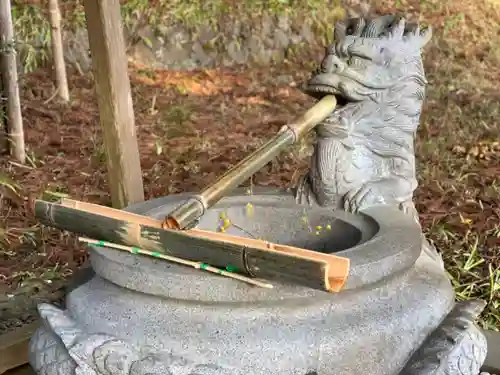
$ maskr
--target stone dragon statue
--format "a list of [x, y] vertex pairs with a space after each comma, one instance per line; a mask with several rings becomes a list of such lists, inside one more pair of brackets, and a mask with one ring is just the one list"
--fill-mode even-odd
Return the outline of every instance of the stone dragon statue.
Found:
[[418, 25], [407, 23], [403, 18], [393, 15], [386, 15], [369, 20], [360, 18], [339, 22], [335, 28], [333, 43], [329, 46], [320, 67], [305, 84], [304, 92], [317, 99], [328, 94], [335, 94], [339, 104], [336, 110], [322, 123], [316, 127], [317, 140], [308, 173], [302, 178], [297, 189], [296, 196], [299, 203], [317, 203], [323, 206], [333, 206], [354, 212], [374, 204], [396, 204], [403, 210], [415, 214], [412, 201], [413, 193], [417, 185], [415, 174], [414, 137], [419, 124], [421, 108], [424, 100], [426, 80], [420, 51], [431, 38], [432, 32], [430, 28], [422, 31]]
[[[426, 81], [421, 52], [432, 36], [432, 30], [428, 28], [422, 31], [419, 25], [406, 22], [402, 16], [386, 15], [372, 19], [362, 18], [352, 18], [336, 23], [333, 42], [328, 48], [319, 68], [305, 84], [303, 90], [307, 94], [318, 99], [330, 94], [337, 96], [338, 106], [329, 117], [315, 128], [317, 138], [308, 173], [302, 177], [294, 193], [298, 204], [313, 204], [356, 212], [374, 205], [383, 204], [395, 205], [419, 222], [418, 215], [413, 202], [413, 194], [417, 186], [415, 165], [414, 142], [425, 97]], [[486, 356], [486, 341], [474, 322], [486, 305], [483, 301], [459, 302], [453, 311], [410, 359], [400, 374], [430, 375], [443, 374], [478, 374]], [[424, 238], [422, 251], [444, 266], [436, 251]]]
[[[309, 171], [302, 179], [296, 191], [296, 198], [299, 203], [316, 203], [323, 206], [332, 206], [354, 212], [376, 204], [394, 204], [418, 219], [412, 200], [417, 184], [415, 174], [414, 139], [425, 94], [426, 81], [420, 51], [431, 38], [431, 29], [423, 31], [416, 25], [410, 24], [400, 17], [389, 15], [368, 20], [363, 18], [347, 20], [336, 25], [333, 45], [329, 46], [320, 68], [305, 85], [305, 92], [317, 99], [327, 94], [335, 94], [340, 106], [316, 130], [317, 140]], [[38, 375], [99, 375], [103, 374], [158, 375], [212, 375], [239, 374], [238, 369], [217, 365], [199, 358], [194, 362], [176, 354], [156, 348], [149, 348], [105, 333], [89, 332], [67, 312], [50, 305], [43, 304], [38, 307], [43, 324], [31, 341], [30, 362]], [[452, 312], [415, 352], [401, 370], [400, 375], [476, 375], [486, 356], [486, 345], [484, 337], [473, 323], [485, 305], [480, 301], [469, 301], [457, 304]]]

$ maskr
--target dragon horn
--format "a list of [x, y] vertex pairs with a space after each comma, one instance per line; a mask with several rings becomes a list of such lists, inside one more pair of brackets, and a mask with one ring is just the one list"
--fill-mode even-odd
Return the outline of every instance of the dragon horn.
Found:
[[363, 31], [362, 37], [373, 38], [377, 38], [386, 30], [388, 26], [392, 24], [397, 17], [398, 16], [392, 15], [384, 15], [386, 16], [379, 17], [371, 20]]
[[339, 42], [343, 40], [345, 38], [346, 34], [346, 25], [344, 21], [340, 21], [336, 23], [334, 27], [334, 40], [335, 42]]
[[393, 28], [392, 33], [392, 38], [396, 39], [400, 39], [403, 37], [406, 25], [406, 21], [404, 18], [400, 18], [398, 21], [397, 25]]
[[420, 29], [418, 24], [414, 23], [407, 23], [405, 27], [405, 36], [409, 37], [418, 35], [418, 37], [420, 33]]
[[420, 48], [422, 48], [431, 40], [432, 36], [432, 30], [431, 26], [428, 26], [422, 34], [420, 34]]
[[352, 35], [359, 36], [361, 36], [364, 28], [365, 28], [366, 22], [363, 18], [359, 18], [355, 20], [353, 26], [354, 26], [354, 30]]

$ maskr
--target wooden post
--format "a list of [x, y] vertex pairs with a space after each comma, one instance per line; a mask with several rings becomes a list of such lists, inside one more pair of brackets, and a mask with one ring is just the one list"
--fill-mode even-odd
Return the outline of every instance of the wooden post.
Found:
[[58, 0], [48, 0], [49, 15], [52, 32], [51, 37], [52, 49], [58, 94], [58, 95], [63, 101], [68, 102], [69, 100], [69, 93], [66, 70], [64, 58], [61, 29], [61, 15], [58, 3]]
[[18, 367], [28, 363], [29, 341], [41, 324], [38, 318], [35, 322], [16, 328], [0, 335], [0, 374], [4, 374], [7, 371]]
[[89, 41], [92, 59], [93, 71], [96, 82], [101, 125], [103, 130], [112, 203], [115, 208], [122, 208], [127, 205], [144, 200], [142, 175], [135, 126], [134, 114], [131, 95], [130, 83], [127, 70], [128, 66], [122, 27], [119, 0], [84, 0]]
[[7, 128], [11, 144], [11, 152], [17, 161], [21, 163], [25, 163], [26, 155], [25, 150], [23, 124], [20, 102], [16, 55], [16, 51], [14, 43], [13, 23], [12, 21], [10, 0], [0, 0], [0, 47], [2, 51], [1, 56], [1, 67], [2, 81], [7, 102], [6, 106], [7, 108]]

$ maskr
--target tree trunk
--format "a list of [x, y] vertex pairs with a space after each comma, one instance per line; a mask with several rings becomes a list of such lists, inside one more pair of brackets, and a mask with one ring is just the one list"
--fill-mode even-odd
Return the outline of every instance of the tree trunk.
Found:
[[3, 83], [0, 74], [0, 155], [4, 155], [9, 154], [10, 148], [8, 136], [7, 122], [6, 117], [6, 96]]
[[68, 102], [69, 100], [69, 92], [63, 49], [61, 27], [61, 15], [58, 3], [58, 0], [48, 0], [49, 13], [52, 32], [51, 40], [54, 65], [56, 76], [56, 80], [58, 95], [63, 101]]
[[24, 139], [23, 123], [20, 103], [18, 79], [16, 55], [16, 51], [14, 43], [13, 23], [12, 21], [10, 0], [2, 0], [0, 3], [0, 31], [2, 56], [1, 57], [1, 65], [2, 81], [5, 89], [4, 91], [7, 98], [7, 119], [9, 136], [11, 143], [11, 153], [17, 161], [24, 164], [26, 157]]

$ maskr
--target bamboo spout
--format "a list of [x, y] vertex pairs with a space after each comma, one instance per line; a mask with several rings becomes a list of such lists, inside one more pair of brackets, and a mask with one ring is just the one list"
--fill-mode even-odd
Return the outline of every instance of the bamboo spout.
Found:
[[223, 175], [214, 183], [199, 194], [191, 197], [181, 205], [174, 210], [166, 217], [164, 226], [173, 229], [184, 229], [204, 214], [206, 210], [215, 204], [227, 193], [241, 184], [278, 155], [285, 149], [297, 142], [306, 134], [333, 112], [337, 103], [335, 96], [329, 95], [324, 97], [312, 107], [303, 115], [290, 124], [285, 126], [270, 140]]

